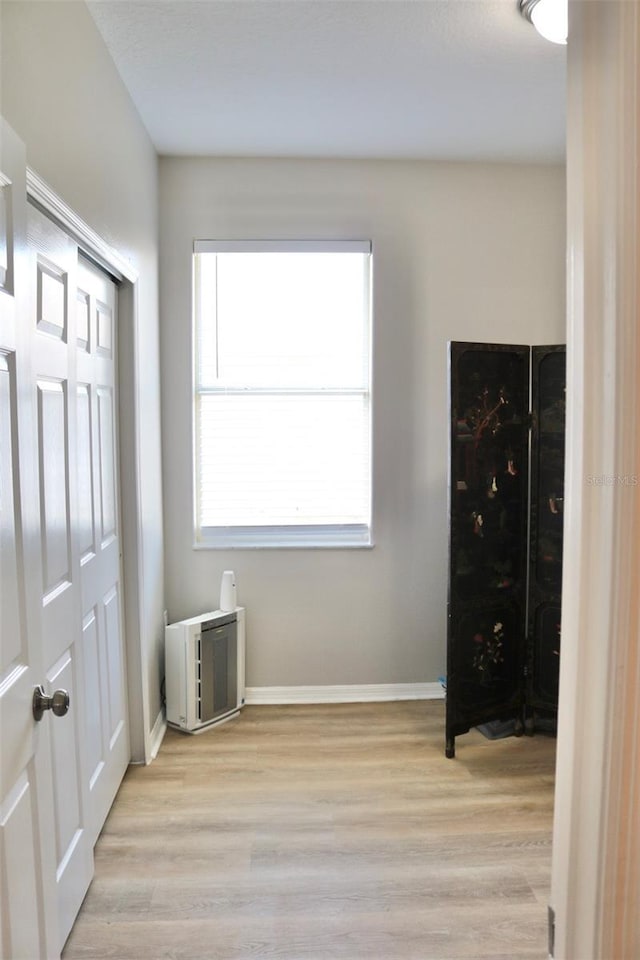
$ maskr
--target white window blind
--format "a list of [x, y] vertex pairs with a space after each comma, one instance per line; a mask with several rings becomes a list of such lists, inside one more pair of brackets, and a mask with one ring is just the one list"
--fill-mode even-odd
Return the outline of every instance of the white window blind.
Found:
[[234, 242], [196, 241], [194, 248], [195, 393], [195, 503], [197, 544], [217, 546], [361, 546], [370, 545], [371, 481], [370, 330], [371, 247], [369, 242]]

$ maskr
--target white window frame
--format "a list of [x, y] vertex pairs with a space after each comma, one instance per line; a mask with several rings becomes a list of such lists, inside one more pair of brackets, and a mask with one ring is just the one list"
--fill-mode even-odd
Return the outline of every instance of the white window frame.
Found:
[[[290, 391], [260, 387], [250, 388], [253, 394], [283, 393], [288, 392], [310, 395], [343, 395], [359, 393], [367, 397], [369, 404], [369, 517], [367, 523], [357, 524], [294, 526], [256, 526], [202, 527], [199, 515], [199, 476], [198, 453], [200, 447], [198, 433], [199, 420], [198, 405], [200, 396], [216, 392], [216, 388], [201, 387], [198, 382], [198, 330], [197, 261], [195, 254], [203, 253], [256, 252], [354, 252], [372, 255], [372, 245], [370, 240], [309, 241], [305, 240], [194, 240], [193, 247], [192, 375], [193, 403], [192, 417], [193, 433], [193, 499], [194, 549], [329, 548], [365, 549], [373, 547], [372, 526], [372, 416], [372, 337], [373, 321], [371, 304], [372, 262], [369, 267], [368, 288], [366, 292], [368, 317], [366, 346], [368, 367], [368, 384], [364, 390], [329, 388], [310, 389], [301, 387]], [[230, 393], [229, 388], [221, 388], [219, 392]]]

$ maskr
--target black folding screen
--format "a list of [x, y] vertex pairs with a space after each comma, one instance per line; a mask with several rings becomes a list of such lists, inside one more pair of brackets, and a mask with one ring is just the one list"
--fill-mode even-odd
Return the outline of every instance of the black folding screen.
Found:
[[449, 497], [450, 528], [446, 721], [446, 756], [455, 756], [455, 737], [475, 726], [498, 720], [514, 720], [514, 733], [533, 732], [537, 724], [552, 723], [557, 706], [561, 577], [564, 452], [565, 348], [451, 342], [449, 360], [451, 417]]

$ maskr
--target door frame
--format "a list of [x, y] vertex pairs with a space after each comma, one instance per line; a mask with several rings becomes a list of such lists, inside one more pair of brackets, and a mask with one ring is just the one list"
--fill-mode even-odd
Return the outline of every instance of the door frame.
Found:
[[138, 306], [138, 271], [74, 212], [34, 170], [27, 166], [26, 177], [27, 201], [47, 215], [75, 241], [82, 253], [117, 280], [119, 402], [118, 406], [119, 476], [122, 534], [123, 605], [131, 762], [148, 763], [154, 756], [165, 729], [153, 738], [149, 720], [150, 706], [144, 675], [142, 644], [134, 639], [144, 637], [140, 606], [144, 575], [141, 544], [143, 537], [140, 503], [141, 477], [140, 420], [136, 371], [140, 344]]

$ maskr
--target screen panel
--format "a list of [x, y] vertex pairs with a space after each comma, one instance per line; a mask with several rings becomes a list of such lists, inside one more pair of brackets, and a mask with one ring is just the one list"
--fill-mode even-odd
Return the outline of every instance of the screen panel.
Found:
[[527, 728], [532, 731], [537, 726], [555, 727], [558, 693], [560, 649], [560, 617], [562, 582], [566, 383], [566, 348], [562, 346], [538, 346], [532, 348], [532, 437], [530, 527], [530, 556], [528, 610], [529, 647], [527, 661]]
[[450, 344], [449, 365], [450, 412], [449, 501], [450, 530], [447, 659], [447, 756], [453, 756], [455, 737], [480, 724], [521, 715], [523, 699], [522, 680], [525, 644], [529, 447], [529, 346], [454, 342]]

